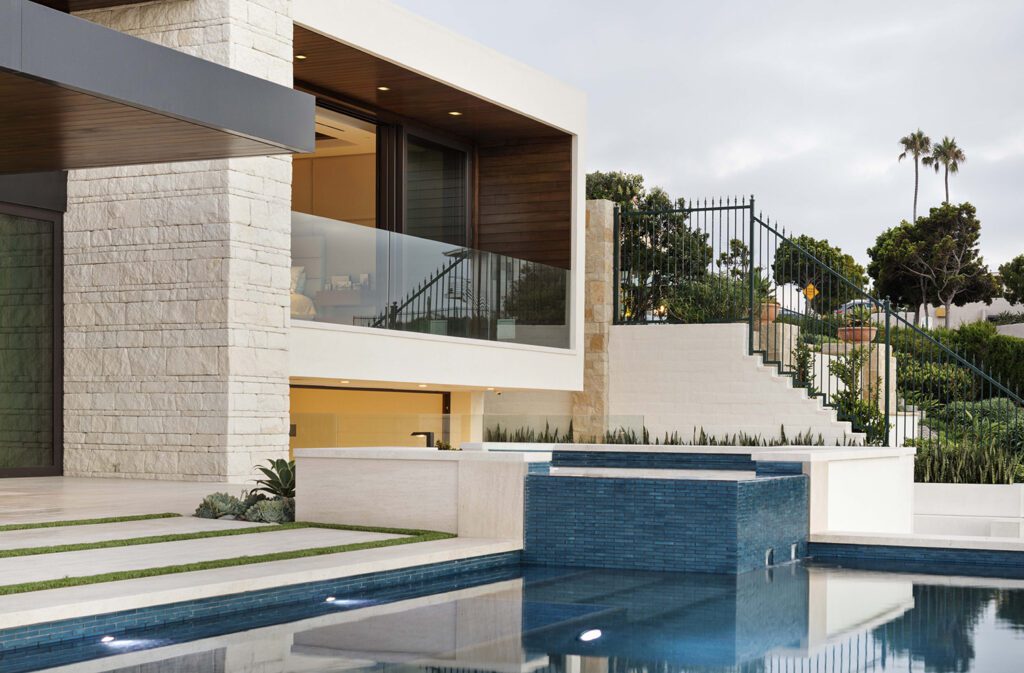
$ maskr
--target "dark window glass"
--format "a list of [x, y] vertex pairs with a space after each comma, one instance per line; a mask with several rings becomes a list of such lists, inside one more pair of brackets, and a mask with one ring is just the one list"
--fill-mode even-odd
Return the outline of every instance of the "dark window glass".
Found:
[[54, 222], [0, 213], [0, 470], [50, 467], [54, 465], [53, 409], [54, 290], [53, 285], [54, 263]]
[[467, 157], [465, 152], [410, 136], [407, 140], [405, 234], [457, 245], [467, 245]]

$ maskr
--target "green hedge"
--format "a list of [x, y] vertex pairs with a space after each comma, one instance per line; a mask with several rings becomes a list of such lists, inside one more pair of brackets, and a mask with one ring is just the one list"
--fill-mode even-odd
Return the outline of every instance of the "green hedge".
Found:
[[974, 375], [966, 368], [953, 364], [939, 364], [908, 359], [901, 361], [897, 369], [897, 383], [899, 391], [906, 397], [915, 400], [929, 398], [943, 404], [974, 401], [977, 397], [978, 391]]

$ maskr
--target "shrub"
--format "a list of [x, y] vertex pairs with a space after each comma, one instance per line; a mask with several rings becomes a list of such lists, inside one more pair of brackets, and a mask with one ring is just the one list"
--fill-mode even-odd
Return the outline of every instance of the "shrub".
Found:
[[238, 517], [245, 513], [246, 509], [246, 505], [237, 497], [224, 493], [218, 492], [205, 497], [194, 513], [197, 517], [214, 519], [226, 516], [233, 516]]
[[720, 274], [697, 279], [682, 281], [674, 288], [666, 293], [665, 306], [667, 318], [670, 322], [693, 324], [738, 321], [747, 314], [749, 302], [749, 281]]
[[277, 459], [268, 461], [270, 467], [257, 466], [256, 468], [267, 478], [254, 480], [259, 486], [252, 491], [261, 492], [274, 497], [295, 498], [295, 464], [294, 460]]
[[861, 373], [870, 355], [869, 348], [854, 348], [845, 354], [837, 357], [828, 364], [829, 373], [843, 383], [844, 389], [833, 393], [833, 399], [839, 417], [850, 422], [854, 432], [865, 433], [868, 445], [885, 445], [888, 441], [885, 416], [878, 408], [878, 381], [870, 382], [866, 391], [861, 380]]
[[1024, 323], [1024, 312], [1004, 311], [987, 317], [987, 321], [995, 325], [1007, 325]]
[[919, 397], [930, 398], [944, 404], [971, 401], [977, 398], [977, 389], [974, 373], [956, 364], [939, 364], [931, 362], [920, 362], [912, 359], [900, 358], [897, 370], [897, 388], [906, 398]]

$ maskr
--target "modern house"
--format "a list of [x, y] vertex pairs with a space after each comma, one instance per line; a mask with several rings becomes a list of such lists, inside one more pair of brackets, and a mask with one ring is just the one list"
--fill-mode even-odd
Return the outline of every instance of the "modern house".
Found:
[[583, 149], [586, 101], [579, 91], [385, 2], [373, 0], [159, 0], [137, 4], [114, 0], [0, 0], [0, 299], [0, 475], [58, 474], [203, 480], [248, 479], [254, 464], [301, 446], [418, 445], [429, 439], [455, 443], [479, 439], [484, 392], [491, 390], [579, 390], [583, 380]]

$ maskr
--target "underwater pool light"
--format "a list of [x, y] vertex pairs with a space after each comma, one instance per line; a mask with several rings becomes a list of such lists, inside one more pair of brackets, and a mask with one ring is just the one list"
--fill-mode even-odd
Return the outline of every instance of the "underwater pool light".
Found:
[[599, 639], [603, 634], [600, 629], [589, 629], [580, 633], [577, 639], [582, 642], [590, 642]]
[[112, 636], [108, 635], [101, 637], [100, 642], [105, 644], [113, 642], [116, 639]]

